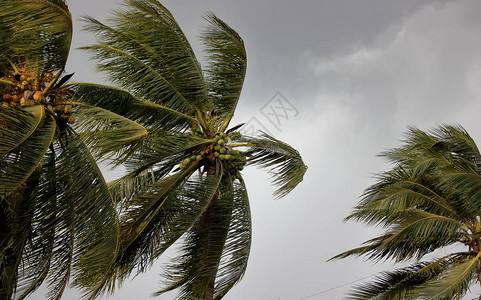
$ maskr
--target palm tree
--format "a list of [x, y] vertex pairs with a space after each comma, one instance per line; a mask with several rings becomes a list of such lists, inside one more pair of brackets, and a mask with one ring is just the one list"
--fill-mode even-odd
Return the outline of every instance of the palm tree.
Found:
[[116, 11], [109, 25], [91, 18], [86, 18], [89, 30], [97, 34], [99, 43], [86, 48], [95, 54], [99, 70], [107, 72], [118, 87], [76, 83], [77, 91], [85, 97], [80, 100], [115, 112], [138, 122], [148, 129], [148, 134], [139, 142], [114, 159], [119, 163], [126, 163], [130, 173], [111, 184], [111, 190], [120, 204], [121, 244], [116, 263], [110, 274], [112, 287], [116, 279], [121, 282], [134, 272], [143, 272], [167, 249], [177, 241], [182, 241], [180, 254], [166, 270], [166, 284], [156, 295], [172, 290], [179, 290], [179, 298], [220, 299], [240, 280], [246, 269], [251, 243], [251, 220], [248, 197], [241, 171], [245, 165], [255, 165], [270, 170], [278, 189], [274, 196], [281, 197], [287, 194], [302, 180], [306, 168], [298, 152], [288, 145], [266, 134], [255, 137], [242, 136], [238, 130], [240, 125], [229, 128], [241, 91], [246, 70], [246, 53], [242, 39], [234, 30], [213, 14], [206, 15], [209, 26], [202, 35], [208, 55], [208, 63], [203, 72], [190, 45], [171, 13], [156, 0], [128, 0], [122, 10]]
[[75, 102], [75, 95], [67, 83], [72, 74], [63, 76], [72, 38], [72, 19], [64, 0], [9, 0], [0, 2], [0, 226], [0, 299], [23, 299], [33, 292], [47, 279], [49, 289], [48, 294], [49, 299], [59, 299], [71, 277], [74, 285], [85, 288], [86, 293], [96, 294], [99, 282], [113, 260], [118, 244], [118, 220], [112, 195], [86, 143], [93, 146], [110, 144], [112, 152], [126, 146], [137, 137], [145, 134], [145, 129], [137, 123], [103, 109]]
[[384, 233], [366, 242], [364, 246], [339, 254], [335, 258], [366, 255], [369, 260], [393, 259], [397, 262], [412, 262], [411, 265], [378, 275], [373, 282], [355, 287], [349, 295], [349, 299], [460, 299], [468, 290], [470, 285], [481, 280], [480, 248], [481, 242], [481, 154], [475, 143], [465, 130], [458, 126], [442, 126], [427, 133], [415, 128], [410, 128], [403, 146], [382, 154], [395, 164], [391, 170], [380, 173], [377, 177], [377, 182], [366, 190], [362, 199], [347, 220], [358, 220], [370, 225], [378, 225], [385, 229]]

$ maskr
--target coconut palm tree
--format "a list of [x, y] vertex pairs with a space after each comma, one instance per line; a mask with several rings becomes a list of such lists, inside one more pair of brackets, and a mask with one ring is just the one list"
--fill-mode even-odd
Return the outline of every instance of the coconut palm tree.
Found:
[[403, 146], [384, 152], [383, 156], [395, 164], [391, 170], [379, 174], [376, 183], [365, 191], [364, 196], [347, 220], [356, 220], [371, 225], [378, 225], [385, 229], [379, 236], [367, 241], [364, 246], [339, 254], [335, 258], [365, 255], [369, 260], [393, 259], [397, 262], [409, 262], [413, 264], [380, 274], [372, 282], [355, 287], [349, 295], [348, 299], [460, 299], [468, 290], [470, 286], [481, 279], [480, 249], [481, 241], [481, 154], [474, 141], [461, 126], [442, 126], [427, 133], [415, 128], [410, 128]]
[[[112, 150], [128, 147], [128, 143], [146, 132], [144, 128], [136, 123], [106, 110], [75, 102], [75, 95], [66, 83], [73, 74], [64, 75], [64, 70], [70, 48], [72, 33], [72, 19], [65, 2], [61, 0], [8, 0], [0, 2], [0, 218], [0, 299], [24, 299], [47, 280], [49, 299], [59, 299], [71, 278], [74, 285], [84, 287], [87, 293], [95, 294], [98, 284], [114, 258], [118, 243], [118, 221], [115, 204], [104, 179], [86, 143], [111, 145]], [[80, 127], [72, 124], [79, 123]]]
[[241, 136], [238, 125], [229, 127], [240, 96], [246, 70], [246, 53], [243, 41], [233, 29], [213, 14], [207, 15], [208, 26], [202, 36], [208, 55], [208, 65], [202, 70], [190, 45], [172, 14], [156, 0], [128, 0], [122, 10], [117, 10], [108, 25], [89, 17], [87, 29], [97, 34], [99, 43], [86, 48], [94, 53], [99, 70], [107, 72], [117, 87], [77, 83], [77, 91], [85, 97], [80, 100], [115, 112], [138, 122], [148, 129], [148, 134], [138, 143], [123, 152], [121, 157], [112, 157], [119, 163], [125, 162], [130, 171], [127, 175], [111, 184], [111, 190], [120, 203], [121, 244], [116, 263], [110, 274], [112, 284], [116, 279], [121, 282], [134, 272], [143, 272], [167, 249], [177, 241], [181, 244], [181, 253], [166, 270], [166, 284], [155, 294], [177, 289], [179, 298], [220, 299], [240, 280], [246, 269], [251, 243], [251, 220], [248, 197], [241, 171], [246, 164], [270, 170], [278, 189], [274, 196], [283, 197], [302, 181], [306, 168], [298, 152], [288, 145], [264, 133], [256, 137]]

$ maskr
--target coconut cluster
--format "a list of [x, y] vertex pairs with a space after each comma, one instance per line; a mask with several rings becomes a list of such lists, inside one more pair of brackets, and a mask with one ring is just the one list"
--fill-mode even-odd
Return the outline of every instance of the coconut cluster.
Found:
[[64, 125], [68, 123], [72, 124], [76, 121], [74, 116], [72, 115], [73, 111], [71, 107], [67, 105], [61, 105], [67, 93], [66, 89], [60, 88], [49, 91], [47, 95], [44, 92], [49, 83], [54, 79], [54, 74], [50, 72], [44, 74], [40, 77], [35, 77], [35, 75], [27, 70], [23, 70], [22, 72], [16, 72], [12, 74], [0, 72], [0, 79], [1, 79], [15, 83], [9, 86], [2, 91], [2, 95], [0, 99], [1, 105], [5, 107], [30, 106], [37, 104], [41, 104], [48, 108], [59, 124]]
[[[195, 155], [193, 155], [186, 159], [179, 165], [180, 169], [183, 169], [193, 162], [197, 161], [202, 164], [206, 160], [213, 162], [217, 159], [223, 162], [229, 171], [235, 172], [242, 170], [245, 165], [247, 161], [246, 155], [244, 152], [232, 149], [232, 147], [228, 145], [229, 138], [224, 132], [216, 134], [213, 140], [213, 144], [206, 148], [201, 151]], [[239, 135], [241, 134], [235, 132]]]

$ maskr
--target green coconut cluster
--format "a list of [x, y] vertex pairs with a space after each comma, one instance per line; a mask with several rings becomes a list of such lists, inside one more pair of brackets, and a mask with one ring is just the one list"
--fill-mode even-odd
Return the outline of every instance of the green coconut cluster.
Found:
[[212, 162], [218, 159], [224, 163], [228, 170], [235, 171], [241, 171], [245, 165], [247, 161], [246, 154], [241, 151], [232, 149], [232, 146], [228, 145], [228, 142], [232, 139], [237, 139], [241, 137], [240, 133], [236, 132], [230, 133], [228, 137], [224, 132], [216, 134], [213, 139], [213, 143], [198, 153], [187, 158], [179, 165], [180, 169], [183, 169], [195, 161], [200, 162], [205, 162], [209, 161]]

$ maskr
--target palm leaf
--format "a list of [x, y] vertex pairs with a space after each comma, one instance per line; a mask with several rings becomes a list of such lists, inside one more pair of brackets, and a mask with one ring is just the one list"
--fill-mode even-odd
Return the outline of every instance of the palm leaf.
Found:
[[232, 216], [234, 193], [232, 182], [229, 178], [224, 178], [221, 184], [220, 190], [210, 202], [207, 208], [191, 229], [186, 235], [182, 249], [182, 253], [167, 270], [167, 287], [155, 293], [158, 295], [177, 288], [180, 288], [178, 299], [189, 296], [200, 298], [209, 297], [213, 296], [215, 280], [224, 250]]
[[420, 299], [461, 299], [464, 294], [468, 291], [470, 283], [476, 279], [480, 262], [478, 261], [481, 255], [481, 251], [478, 255], [469, 259], [459, 259], [456, 264], [444, 272], [437, 278], [435, 278], [418, 287], [415, 291], [419, 296]]
[[230, 290], [233, 286], [241, 280], [246, 270], [250, 251], [252, 234], [250, 206], [246, 188], [242, 179], [234, 182], [234, 199], [231, 221], [228, 234], [222, 256], [220, 265], [216, 276], [215, 291], [214, 299], [222, 299]]
[[18, 109], [7, 107], [0, 107], [0, 157], [2, 157], [23, 143], [38, 127], [41, 123], [45, 115], [43, 107], [39, 105], [35, 105], [24, 109]]
[[154, 102], [146, 100], [138, 100], [125, 90], [118, 88], [96, 84], [75, 82], [65, 86], [74, 91], [76, 100], [99, 107], [103, 108], [137, 122], [149, 128], [167, 130], [184, 129], [191, 126], [197, 120], [192, 117], [181, 113], [177, 111]]
[[[195, 115], [195, 111], [199, 112], [207, 103], [205, 85], [199, 65], [191, 48], [179, 27], [168, 10], [156, 1], [142, 0], [126, 1], [128, 10], [118, 11], [112, 20], [115, 25], [115, 29], [90, 18], [85, 19], [89, 24], [87, 29], [98, 34], [100, 44], [85, 48], [96, 53], [99, 70], [108, 72], [114, 81], [131, 92], [136, 97], [154, 102], [188, 115]], [[140, 36], [138, 32], [145, 32]]]
[[61, 191], [57, 184], [55, 161], [55, 152], [49, 151], [46, 155], [43, 164], [42, 169], [38, 183], [38, 190], [35, 199], [35, 208], [31, 223], [32, 223], [32, 233], [30, 241], [27, 245], [22, 264], [27, 267], [22, 268], [18, 275], [19, 276], [16, 293], [19, 300], [27, 297], [37, 289], [44, 281], [47, 277], [50, 267], [54, 245], [57, 199], [57, 195]]
[[44, 117], [41, 124], [30, 137], [17, 147], [8, 153], [9, 154], [0, 159], [0, 193], [9, 194], [15, 190], [26, 180], [39, 164], [44, 155], [52, 142], [56, 132], [56, 122], [50, 117]]
[[213, 14], [208, 14], [205, 19], [211, 24], [206, 29], [201, 37], [206, 47], [208, 64], [206, 70], [206, 79], [210, 95], [213, 99], [215, 109], [219, 115], [226, 118], [222, 132], [226, 129], [233, 115], [239, 99], [243, 84], [246, 71], [247, 59], [246, 52], [243, 41], [238, 34], [233, 29], [220, 19]]
[[383, 272], [377, 276], [372, 282], [354, 287], [349, 293], [347, 299], [368, 300], [366, 299], [387, 300], [416, 299], [416, 295], [413, 291], [415, 287], [421, 285], [438, 276], [453, 264], [446, 258], [441, 259], [428, 262], [422, 262], [414, 264], [410, 266], [398, 269], [388, 272]]
[[134, 236], [125, 239], [124, 247], [121, 260], [121, 266], [132, 266], [128, 270], [129, 274], [136, 267], [138, 272], [143, 271], [148, 266], [176, 241], [190, 229], [195, 222], [205, 210], [218, 189], [221, 177], [211, 177], [203, 178], [199, 177], [194, 174], [183, 184], [171, 189], [166, 195], [164, 200], [160, 206], [156, 208], [155, 214], [148, 218]]
[[247, 151], [247, 155], [252, 157], [248, 161], [248, 165], [256, 165], [260, 167], [268, 169], [271, 173], [275, 185], [280, 186], [273, 195], [277, 198], [281, 198], [294, 189], [303, 179], [304, 174], [307, 170], [307, 166], [303, 162], [299, 152], [287, 144], [278, 140], [264, 132], [259, 138], [243, 137], [239, 146], [243, 146], [251, 148]]
[[61, 0], [55, 0], [41, 1], [37, 0], [11, 1], [0, 1], [0, 34], [3, 38], [0, 42], [0, 49], [2, 49], [2, 57], [0, 61], [5, 61], [8, 53], [8, 58], [15, 60], [18, 58], [26, 58], [32, 65], [40, 70], [45, 69], [53, 70], [56, 69], [61, 69], [65, 66], [71, 44], [72, 30], [72, 20], [66, 4]]

